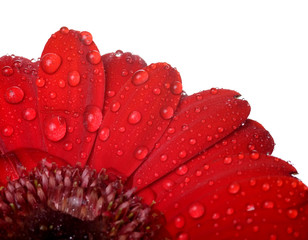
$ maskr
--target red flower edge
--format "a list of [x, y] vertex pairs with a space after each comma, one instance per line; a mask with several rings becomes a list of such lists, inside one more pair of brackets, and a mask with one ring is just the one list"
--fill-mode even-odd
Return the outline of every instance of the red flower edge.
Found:
[[277, 158], [270, 156], [274, 146], [273, 140], [268, 132], [257, 122], [247, 119], [250, 109], [248, 103], [240, 98], [237, 92], [221, 89], [213, 89], [188, 96], [182, 93], [182, 85], [179, 73], [167, 63], [152, 64], [148, 66], [140, 57], [119, 51], [101, 56], [90, 33], [70, 30], [64, 27], [50, 38], [43, 51], [40, 61], [31, 61], [21, 57], [5, 56], [0, 59], [0, 67], [2, 71], [0, 88], [1, 118], [0, 122], [1, 178], [2, 185], [7, 183], [7, 177], [18, 180], [21, 168], [32, 169], [43, 159], [61, 166], [68, 164], [74, 165], [79, 161], [83, 167], [87, 164], [98, 170], [105, 168], [108, 172], [122, 177], [127, 186], [137, 188], [139, 194], [148, 203], [156, 202], [153, 207], [163, 213], [166, 219], [165, 228], [173, 239], [199, 239], [206, 236], [212, 239], [307, 239], [308, 194], [306, 186], [293, 176], [296, 171], [291, 165]]

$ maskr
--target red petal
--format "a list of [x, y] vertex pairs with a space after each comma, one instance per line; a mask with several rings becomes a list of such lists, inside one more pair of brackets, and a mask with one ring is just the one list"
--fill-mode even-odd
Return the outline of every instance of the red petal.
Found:
[[7, 184], [7, 180], [11, 180], [13, 181], [19, 178], [19, 177], [16, 165], [18, 164], [18, 161], [14, 155], [15, 154], [7, 154], [5, 155], [0, 155], [0, 178], [0, 187], [2, 184], [2, 186]]
[[174, 184], [174, 189], [166, 177], [162, 183], [166, 185], [164, 191], [156, 189], [156, 193], [161, 196], [156, 207], [165, 213], [168, 231], [174, 236], [185, 233], [189, 234], [190, 239], [200, 239], [205, 236], [210, 239], [246, 239], [272, 239], [277, 239], [293, 239], [297, 236], [301, 239], [307, 239], [308, 233], [307, 227], [308, 199], [308, 190], [306, 186], [289, 175], [297, 171], [285, 162], [273, 157], [261, 154], [257, 155], [250, 154], [231, 155], [232, 161], [226, 163], [224, 157], [212, 158], [205, 167], [196, 172], [190, 172], [185, 181], [178, 185]]
[[106, 80], [106, 95], [104, 107], [106, 112], [107, 108], [108, 110], [109, 105], [113, 98], [132, 75], [138, 70], [142, 68], [147, 67], [145, 61], [137, 55], [133, 55], [129, 52], [123, 53], [120, 49], [114, 53], [109, 53], [102, 56], [103, 64], [104, 64]]
[[104, 97], [104, 70], [100, 55], [96, 46], [92, 40], [91, 34], [87, 32], [78, 32], [64, 28], [52, 35], [46, 45], [41, 58], [39, 73], [39, 79], [37, 80], [39, 101], [39, 108], [41, 119], [41, 125], [44, 131], [44, 138], [48, 153], [64, 159], [73, 165], [77, 162], [85, 164], [93, 145], [97, 132], [102, 120], [102, 112]]
[[211, 89], [185, 98], [181, 103], [173, 120], [163, 136], [156, 145], [156, 149], [151, 154], [147, 160], [138, 168], [133, 177], [133, 185], [141, 189], [179, 166], [199, 153], [207, 149], [239, 127], [246, 119], [250, 111], [250, 107], [246, 101], [236, 98], [239, 94], [231, 90], [217, 89]]
[[178, 72], [165, 63], [156, 63], [136, 72], [125, 84], [114, 98], [105, 116], [101, 127], [98, 134], [98, 138], [95, 145], [94, 153], [88, 164], [98, 170], [105, 168], [123, 175], [127, 177], [139, 166], [153, 148], [158, 139], [160, 138], [167, 127], [172, 117], [181, 96], [181, 80]]
[[35, 82], [37, 78], [38, 62], [34, 62], [21, 57], [9, 56], [4, 56], [0, 58], [1, 79], [0, 84], [0, 117], [0, 151], [4, 153], [21, 148], [43, 148], [42, 135], [41, 129], [39, 127], [39, 117], [37, 111], [37, 92], [35, 86]]

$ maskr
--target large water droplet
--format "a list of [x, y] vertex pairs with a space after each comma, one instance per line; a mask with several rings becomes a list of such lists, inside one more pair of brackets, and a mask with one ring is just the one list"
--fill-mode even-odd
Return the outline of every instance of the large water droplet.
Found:
[[167, 120], [173, 117], [174, 113], [174, 109], [170, 106], [166, 106], [168, 107], [162, 107], [160, 111], [160, 114], [162, 118]]
[[69, 85], [75, 87], [73, 86], [77, 86], [80, 82], [80, 75], [78, 71], [72, 71], [68, 73], [68, 81]]
[[203, 205], [204, 204], [198, 203], [200, 202], [197, 202], [193, 203], [193, 204], [189, 206], [188, 212], [191, 217], [195, 219], [202, 217], [204, 215], [205, 209]]
[[7, 88], [5, 94], [5, 98], [8, 103], [14, 104], [18, 103], [22, 101], [24, 97], [24, 93], [22, 89], [17, 86], [15, 86]]
[[117, 112], [120, 108], [121, 104], [119, 102], [115, 102], [111, 104], [110, 110], [113, 112]]
[[133, 84], [139, 86], [137, 85], [141, 85], [148, 81], [149, 77], [149, 75], [147, 71], [142, 69], [134, 73], [134, 75], [132, 77], [132, 82]]
[[149, 149], [145, 146], [138, 146], [140, 147], [136, 147], [138, 148], [136, 149], [134, 154], [136, 159], [141, 160], [143, 160], [148, 155], [149, 151]]
[[89, 44], [90, 46], [93, 41], [93, 38], [91, 34], [92, 33], [86, 32], [88, 31], [84, 31], [80, 33], [80, 39], [83, 44], [88, 46]]
[[59, 68], [61, 64], [62, 60], [60, 56], [58, 54], [54, 53], [47, 53], [42, 57], [41, 62], [41, 66], [44, 72], [49, 73], [47, 74], [52, 74], [56, 72]]
[[176, 240], [189, 240], [189, 237], [188, 233], [181, 233], [177, 236]]
[[128, 119], [128, 123], [132, 124], [136, 124], [140, 122], [142, 117], [141, 113], [138, 111], [133, 111], [129, 114]]
[[101, 62], [101, 57], [100, 53], [96, 50], [91, 50], [93, 51], [89, 51], [87, 55], [87, 58], [90, 63], [94, 65], [95, 65]]
[[60, 140], [65, 137], [67, 127], [66, 124], [66, 122], [64, 118], [60, 116], [53, 116], [49, 118], [44, 120], [44, 132], [46, 137], [50, 140], [56, 142]]
[[23, 114], [23, 118], [26, 120], [30, 121], [36, 118], [36, 110], [33, 108], [28, 108], [24, 110]]
[[94, 132], [98, 130], [101, 124], [102, 120], [102, 111], [98, 107], [91, 105], [90, 105], [86, 107], [86, 109], [84, 113], [84, 125], [86, 129], [90, 132]]
[[187, 165], [183, 165], [181, 166], [176, 170], [176, 174], [180, 175], [180, 176], [184, 175], [188, 172], [188, 168]]

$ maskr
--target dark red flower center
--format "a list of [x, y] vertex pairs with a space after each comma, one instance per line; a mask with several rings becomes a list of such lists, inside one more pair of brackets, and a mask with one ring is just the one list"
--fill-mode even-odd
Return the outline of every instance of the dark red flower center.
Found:
[[59, 168], [54, 164], [43, 162], [28, 174], [24, 175], [17, 180], [8, 182], [7, 187], [1, 189], [0, 196], [0, 239], [7, 239], [116, 239], [122, 240], [129, 239], [152, 239], [154, 235], [163, 225], [161, 213], [155, 212], [150, 206], [143, 204], [140, 198], [134, 195], [134, 189], [125, 189], [120, 178], [108, 176], [103, 170], [97, 174], [95, 170], [89, 168], [73, 167], [68, 166]]

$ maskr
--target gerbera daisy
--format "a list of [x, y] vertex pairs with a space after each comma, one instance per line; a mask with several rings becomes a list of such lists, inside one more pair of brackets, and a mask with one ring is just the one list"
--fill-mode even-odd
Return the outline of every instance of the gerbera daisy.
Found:
[[308, 239], [308, 188], [293, 175], [297, 171], [289, 163], [270, 155], [275, 145], [272, 138], [259, 122], [248, 119], [250, 105], [236, 91], [214, 88], [188, 96], [182, 90], [181, 78], [177, 70], [166, 63], [147, 64], [138, 56], [118, 51], [101, 56], [89, 32], [79, 32], [63, 27], [49, 39], [40, 59], [36, 61], [14, 56], [4, 56], [0, 58], [0, 115], [0, 161], [0, 180], [2, 187], [0, 193], [0, 239], [175, 239], [180, 240], [219, 239]]

